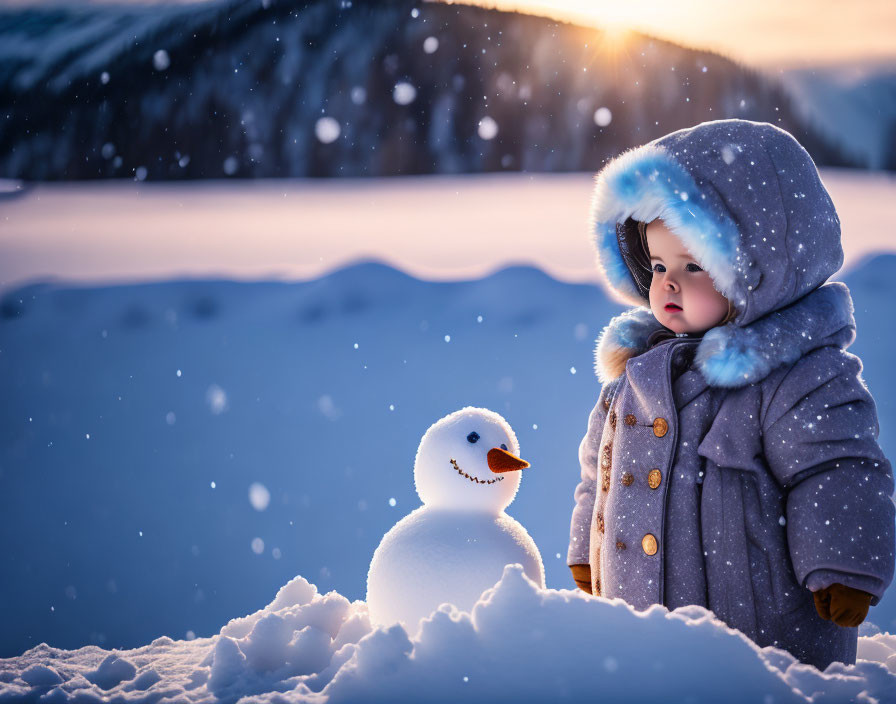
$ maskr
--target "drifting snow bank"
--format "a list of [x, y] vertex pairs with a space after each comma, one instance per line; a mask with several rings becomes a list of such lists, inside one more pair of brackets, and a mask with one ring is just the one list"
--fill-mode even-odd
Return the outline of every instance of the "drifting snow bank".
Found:
[[0, 661], [0, 701], [87, 702], [113, 699], [124, 702], [155, 702], [165, 699], [188, 702], [249, 700], [257, 702], [460, 701], [542, 701], [600, 696], [602, 700], [715, 702], [719, 700], [792, 702], [893, 699], [896, 688], [896, 636], [881, 634], [860, 638], [858, 665], [833, 664], [823, 673], [774, 648], [760, 648], [701, 607], [685, 607], [671, 612], [660, 606], [638, 613], [619, 599], [592, 598], [579, 591], [541, 589], [525, 576], [520, 564], [507, 565], [500, 581], [484, 593], [469, 614], [445, 603], [424, 622], [418, 638], [411, 641], [401, 626], [371, 629], [364, 601], [350, 602], [335, 591], [323, 595], [300, 575], [287, 583], [265, 609], [229, 622], [215, 637], [178, 642], [164, 636], [138, 649], [110, 652], [94, 646], [66, 652], [43, 644], [15, 658]]

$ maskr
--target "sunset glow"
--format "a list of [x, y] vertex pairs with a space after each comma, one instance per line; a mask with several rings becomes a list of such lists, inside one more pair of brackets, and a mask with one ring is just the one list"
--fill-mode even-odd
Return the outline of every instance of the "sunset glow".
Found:
[[848, 10], [840, 4], [804, 0], [782, 3], [771, 0], [756, 0], [750, 3], [721, 2], [710, 0], [687, 0], [672, 3], [655, 0], [631, 0], [625, 3], [607, 0], [461, 0], [466, 4], [538, 14], [573, 23], [605, 28], [619, 41], [625, 28], [696, 48], [711, 50], [741, 62], [768, 68], [785, 68], [803, 65], [853, 61], [896, 62], [896, 45], [892, 42], [896, 25], [896, 3], [873, 0], [851, 3]]

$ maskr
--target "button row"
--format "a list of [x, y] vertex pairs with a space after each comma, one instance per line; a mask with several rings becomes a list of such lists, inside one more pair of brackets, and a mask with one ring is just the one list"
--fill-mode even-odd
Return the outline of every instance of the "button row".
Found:
[[[654, 468], [647, 474], [647, 484], [652, 489], [656, 489], [660, 486], [662, 479], [662, 472], [658, 469]], [[626, 471], [621, 475], [621, 483], [627, 487], [633, 485], [635, 478], [631, 472]]]
[[[641, 541], [641, 547], [645, 554], [651, 556], [657, 553], [658, 549], [658, 543], [655, 536], [651, 533], [646, 533]], [[626, 543], [620, 540], [617, 540], [616, 545], [617, 550], [623, 551], [627, 549]]]
[[[668, 430], [668, 423], [664, 417], [658, 417], [653, 420], [652, 425], [655, 436], [660, 437], [665, 436]], [[633, 428], [637, 423], [637, 419], [634, 414], [628, 413], [624, 418], [625, 424]], [[615, 431], [617, 422], [617, 414], [615, 409], [609, 413], [609, 420], [612, 430]], [[605, 408], [609, 408], [609, 401], [604, 401]]]

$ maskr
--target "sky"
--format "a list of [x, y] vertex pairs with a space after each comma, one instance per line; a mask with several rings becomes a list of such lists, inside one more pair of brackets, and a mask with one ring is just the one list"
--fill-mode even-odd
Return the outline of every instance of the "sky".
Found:
[[896, 4], [890, 0], [860, 0], [847, 5], [833, 0], [753, 0], [747, 3], [728, 0], [684, 0], [673, 2], [658, 0], [570, 0], [550, 2], [539, 0], [464, 0], [463, 4], [471, 4], [543, 14], [580, 24], [612, 25], [618, 32], [628, 28], [685, 45], [712, 50], [744, 63], [765, 69], [784, 69], [835, 63], [896, 63]]

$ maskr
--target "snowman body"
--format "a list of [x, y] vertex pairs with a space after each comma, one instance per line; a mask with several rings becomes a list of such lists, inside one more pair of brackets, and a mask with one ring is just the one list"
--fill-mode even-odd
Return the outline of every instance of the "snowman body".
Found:
[[452, 603], [460, 610], [469, 612], [485, 590], [494, 586], [500, 580], [505, 564], [520, 563], [528, 577], [544, 589], [544, 570], [540, 554], [534, 541], [521, 524], [504, 512], [490, 515], [482, 511], [463, 511], [422, 506], [403, 518], [384, 536], [371, 561], [367, 585], [367, 602], [372, 624], [383, 625], [401, 622], [411, 637], [417, 634], [420, 619], [429, 615], [443, 603]]
[[423, 505], [399, 521], [386, 534], [372, 557], [367, 582], [367, 603], [372, 626], [384, 626], [400, 621], [411, 637], [419, 632], [419, 621], [447, 602], [464, 611], [471, 611], [481, 594], [499, 581], [507, 564], [520, 563], [528, 577], [544, 589], [544, 568], [538, 548], [523, 526], [504, 511], [513, 499], [520, 485], [520, 471], [530, 465], [518, 457], [519, 443], [510, 425], [498, 414], [487, 409], [467, 407], [440, 419], [427, 430], [418, 449], [414, 467], [414, 482]]

